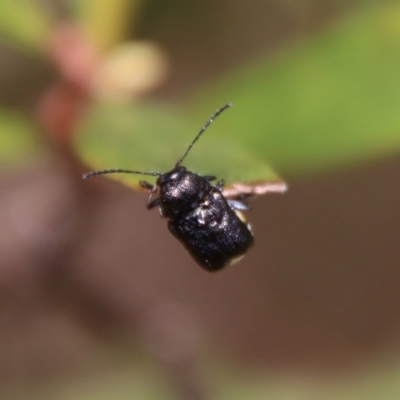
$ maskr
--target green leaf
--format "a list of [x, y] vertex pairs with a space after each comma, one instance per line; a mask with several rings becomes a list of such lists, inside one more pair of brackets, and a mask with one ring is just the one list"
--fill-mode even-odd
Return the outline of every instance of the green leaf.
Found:
[[0, 37], [26, 50], [33, 51], [44, 51], [46, 45], [50, 34], [52, 22], [50, 17], [45, 11], [44, 7], [40, 7], [37, 3], [30, 0], [0, 0]]
[[242, 146], [251, 154], [262, 160], [267, 160], [281, 172], [287, 174], [310, 172], [339, 167], [399, 151], [400, 143], [400, 5], [392, 4], [373, 9], [348, 17], [329, 30], [281, 52], [273, 60], [266, 58], [231, 74], [198, 95], [187, 107], [187, 111], [194, 119], [208, 111], [211, 104], [219, 104], [230, 101], [236, 104], [232, 114], [221, 121], [215, 137], [222, 138], [234, 137], [236, 145]]
[[[174, 110], [162, 106], [140, 105], [129, 106], [120, 104], [115, 106], [105, 105], [97, 107], [81, 129], [81, 134], [77, 135], [77, 147], [83, 159], [94, 169], [118, 168], [145, 171], [165, 172], [172, 169], [205, 122], [215, 110], [211, 109], [200, 118], [193, 120], [189, 120], [183, 115]], [[223, 118], [228, 119], [233, 116], [231, 111], [225, 111], [224, 115], [219, 117], [196, 144], [185, 160], [184, 165], [202, 175], [216, 175], [220, 178], [224, 178], [228, 183], [240, 181], [245, 182], [278, 181], [278, 177], [264, 161], [245, 151], [243, 147], [232, 138], [228, 140], [215, 138], [215, 132], [220, 129], [219, 123]], [[137, 186], [138, 181], [143, 180], [143, 175], [114, 174], [109, 176]], [[149, 176], [145, 180], [154, 181]]]
[[8, 110], [0, 110], [0, 163], [13, 162], [22, 159], [35, 153], [40, 148], [38, 138], [35, 134], [35, 130], [31, 122], [19, 114]]
[[[262, 60], [231, 75], [201, 94], [187, 106], [183, 113], [163, 107], [141, 106], [127, 107], [123, 106], [105, 107], [94, 113], [78, 145], [85, 161], [97, 168], [123, 168], [148, 171], [165, 171], [171, 168], [184, 151], [201, 126], [216, 108], [231, 100], [236, 105], [216, 121], [190, 154], [184, 165], [202, 174], [215, 174], [231, 182], [240, 181], [277, 180], [269, 166], [268, 162], [285, 174], [301, 173], [339, 167], [396, 151], [400, 148], [400, 24], [400, 6], [391, 5], [349, 17], [334, 28], [280, 54], [274, 61]], [[140, 177], [124, 175], [137, 183]]]

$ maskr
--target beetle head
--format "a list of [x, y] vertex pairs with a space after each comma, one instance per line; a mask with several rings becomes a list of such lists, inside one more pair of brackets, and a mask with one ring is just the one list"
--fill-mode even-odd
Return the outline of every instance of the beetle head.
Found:
[[212, 187], [206, 179], [192, 172], [187, 171], [185, 167], [179, 166], [166, 173], [161, 175], [157, 180], [160, 192], [160, 204], [162, 215], [165, 217], [176, 217], [180, 215], [184, 215], [189, 213], [199, 206], [210, 189]]

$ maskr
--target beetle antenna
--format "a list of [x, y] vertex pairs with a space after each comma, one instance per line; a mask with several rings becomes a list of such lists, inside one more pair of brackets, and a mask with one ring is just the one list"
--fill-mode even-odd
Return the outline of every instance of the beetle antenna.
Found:
[[91, 171], [93, 172], [86, 173], [82, 175], [82, 179], [87, 179], [94, 176], [106, 174], [117, 173], [123, 173], [138, 174], [142, 175], [159, 176], [162, 174], [158, 172], [146, 172], [136, 171], [121, 169], [104, 169], [106, 170]]
[[180, 165], [183, 161], [195, 143], [209, 126], [223, 111], [232, 106], [232, 103], [227, 103], [215, 112], [204, 125], [199, 132], [187, 149], [184, 155], [178, 161], [175, 166], [176, 167]]

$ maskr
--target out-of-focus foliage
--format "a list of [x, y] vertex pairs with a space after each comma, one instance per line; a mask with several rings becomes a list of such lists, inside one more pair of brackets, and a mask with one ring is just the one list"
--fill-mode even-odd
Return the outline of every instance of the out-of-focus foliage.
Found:
[[51, 29], [52, 23], [52, 19], [47, 13], [45, 7], [40, 7], [38, 3], [30, 0], [2, 0], [0, 3], [0, 32], [1, 38], [6, 40], [11, 43], [31, 52], [44, 51]]
[[[220, 365], [216, 368], [215, 363], [208, 380], [214, 382], [219, 389], [217, 395], [212, 398], [219, 400], [240, 400], [250, 398], [254, 400], [339, 400], [394, 400], [400, 397], [399, 368], [395, 366], [391, 369], [376, 366], [368, 371], [350, 378], [348, 376], [329, 378], [319, 378], [287, 374], [278, 374], [260, 370], [248, 370], [240, 368], [233, 370], [232, 366]], [[155, 371], [141, 365], [134, 369], [121, 371], [116, 371], [102, 379], [102, 384], [98, 385], [98, 378], [92, 382], [89, 378], [85, 382], [75, 381], [70, 383], [64, 382], [49, 389], [49, 384], [44, 391], [47, 395], [43, 399], [52, 399], [62, 391], [64, 400], [99, 400], [112, 398], [116, 400], [126, 400], [134, 398], [146, 399], [161, 398], [168, 400], [176, 398], [173, 394], [169, 393], [162, 376], [157, 375]]]
[[106, 50], [118, 44], [127, 38], [130, 28], [135, 25], [133, 20], [137, 15], [143, 0], [115, 0], [111, 1], [107, 0], [73, 0], [72, 2], [77, 18], [80, 22], [89, 38], [96, 44], [99, 50]]
[[[2, 0], [0, 3], [0, 38], [10, 44], [22, 50], [32, 54], [43, 54], [49, 39], [53, 20], [44, 7], [40, 7], [39, 4], [29, 0]], [[39, 141], [33, 123], [27, 118], [21, 114], [11, 110], [0, 109], [0, 162], [14, 162], [18, 160], [23, 159], [35, 153], [39, 147]]]
[[18, 113], [2, 109], [4, 110], [0, 110], [0, 163], [7, 162], [12, 162], [26, 157], [36, 152], [39, 148], [39, 143], [38, 139], [34, 134], [34, 128], [32, 123], [22, 115]]
[[[281, 52], [274, 60], [262, 60], [246, 66], [215, 83], [206, 91], [196, 96], [183, 113], [172, 113], [165, 108], [141, 107], [137, 105], [111, 112], [107, 124], [103, 123], [106, 113], [93, 114], [101, 119], [91, 121], [92, 130], [85, 130], [78, 145], [84, 159], [98, 168], [121, 168], [165, 171], [169, 169], [203, 122], [214, 109], [231, 100], [236, 106], [218, 119], [196, 146], [187, 162], [196, 171], [208, 173], [212, 172], [229, 180], [252, 180], [275, 179], [266, 163], [271, 162], [278, 170], [287, 173], [301, 173], [339, 167], [399, 150], [400, 140], [400, 31], [395, 26], [400, 23], [400, 9], [398, 4], [371, 9], [361, 14], [355, 13], [323, 33], [310, 38]], [[127, 178], [137, 182], [140, 176]], [[115, 132], [121, 132], [126, 128], [123, 137]], [[124, 125], [129, 118], [131, 125]]]
[[[117, 167], [150, 170], [152, 165], [159, 170], [172, 166], [177, 149], [182, 149], [191, 140], [199, 126], [215, 108], [228, 101], [234, 102], [235, 108], [216, 122], [218, 129], [212, 128], [200, 142], [188, 161], [199, 171], [212, 171], [231, 180], [259, 180], [276, 178], [268, 166], [269, 162], [284, 173], [300, 173], [338, 167], [396, 151], [400, 144], [400, 80], [398, 72], [400, 68], [400, 29], [400, 7], [396, 4], [370, 8], [367, 12], [355, 13], [338, 22], [326, 32], [312, 37], [281, 51], [274, 59], [261, 60], [232, 72], [198, 95], [187, 106], [184, 112], [171, 112], [165, 107], [132, 106], [108, 107], [115, 114], [130, 114], [131, 124], [121, 143], [114, 132], [121, 131], [122, 124], [106, 110], [102, 118], [109, 114], [107, 131], [102, 130], [103, 124], [92, 120], [87, 126], [96, 127], [83, 132], [86, 136], [77, 145], [84, 160], [98, 168]], [[127, 23], [126, 16], [140, 5], [140, 1], [119, 0], [118, 2], [74, 2], [76, 14], [88, 33], [101, 49], [109, 48], [126, 36]], [[21, 0], [14, 2], [7, 0], [0, 4], [0, 29], [6, 38], [31, 50], [42, 49], [49, 35], [50, 17], [34, 3]], [[173, 148], [168, 153], [163, 146], [166, 142]], [[109, 144], [101, 149], [99, 142]], [[135, 183], [139, 177], [129, 177]], [[153, 127], [156, 119], [159, 127]], [[122, 146], [127, 150], [119, 151]]]
[[360, 14], [356, 13], [340, 21], [327, 32], [314, 36], [280, 52], [273, 60], [261, 60], [232, 73], [215, 83], [189, 106], [194, 115], [204, 114], [212, 102], [233, 101], [237, 107], [229, 118], [224, 118], [215, 136], [224, 136], [226, 141], [234, 140], [257, 157], [270, 162], [281, 171], [299, 173], [337, 167], [400, 150], [400, 5], [394, 4], [371, 9]]
[[400, 372], [398, 366], [391, 369], [376, 365], [374, 368], [350, 379], [346, 376], [340, 376], [320, 378], [286, 374], [278, 375], [265, 373], [263, 374], [259, 371], [238, 371], [225, 377], [219, 376], [220, 380], [225, 382], [223, 394], [218, 399], [225, 400], [233, 400], [247, 398], [258, 400], [266, 399], [273, 400], [339, 400], [373, 400], [377, 399], [388, 400], [397, 399], [400, 395], [399, 374]]

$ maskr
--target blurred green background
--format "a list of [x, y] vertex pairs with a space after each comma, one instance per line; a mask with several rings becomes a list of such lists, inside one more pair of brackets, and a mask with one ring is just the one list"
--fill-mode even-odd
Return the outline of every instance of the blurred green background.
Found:
[[[0, 186], [0, 398], [5, 399], [280, 399], [398, 399], [400, 395], [400, 262], [398, 209], [400, 192], [400, 3], [391, 1], [289, 0], [194, 0], [3, 0], [0, 5]], [[187, 167], [202, 174], [214, 174], [231, 182], [286, 181], [290, 190], [282, 196], [273, 194], [255, 199], [248, 217], [254, 227], [256, 245], [239, 264], [214, 275], [201, 270], [170, 234], [158, 213], [145, 211], [146, 195], [132, 189], [139, 176], [115, 176], [128, 185], [103, 178], [81, 181], [82, 173], [93, 169], [118, 168], [162, 172], [172, 167], [209, 116], [227, 101], [234, 104], [208, 130], [184, 162]]]

